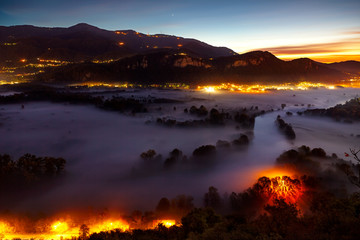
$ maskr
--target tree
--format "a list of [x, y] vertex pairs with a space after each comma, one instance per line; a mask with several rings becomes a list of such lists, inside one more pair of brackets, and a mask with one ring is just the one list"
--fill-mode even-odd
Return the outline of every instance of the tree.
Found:
[[210, 188], [209, 186], [209, 191], [204, 196], [204, 203], [205, 207], [209, 207], [215, 209], [213, 210], [218, 210], [221, 208], [222, 202], [222, 201], [217, 189], [215, 187], [211, 186]]
[[145, 160], [151, 160], [156, 154], [155, 150], [151, 149], [147, 150], [149, 151], [143, 152], [140, 156], [141, 158]]
[[183, 229], [186, 235], [191, 234], [189, 233], [201, 234], [207, 229], [214, 227], [215, 225], [221, 221], [221, 217], [215, 214], [215, 213], [212, 209], [206, 208], [208, 209], [199, 209], [197, 208], [192, 210], [189, 214], [182, 218], [181, 222], [182, 222]]
[[216, 147], [212, 145], [204, 145], [199, 147], [193, 151], [193, 156], [198, 157], [206, 156], [210, 156], [216, 154]]
[[88, 226], [86, 224], [82, 224], [80, 227], [79, 232], [79, 236], [81, 240], [85, 240], [88, 239], [89, 234], [90, 230]]
[[170, 202], [167, 198], [163, 197], [164, 198], [161, 198], [156, 208], [156, 211], [161, 212], [166, 212], [170, 210]]
[[171, 200], [171, 208], [177, 212], [177, 214], [182, 215], [184, 215], [191, 211], [194, 207], [193, 200], [194, 200], [192, 196], [182, 195], [178, 195], [177, 197]]
[[[350, 152], [352, 156], [356, 161], [358, 163], [354, 164], [350, 163], [344, 163], [346, 162], [337, 165], [348, 177], [351, 183], [360, 188], [360, 158], [358, 155], [360, 151], [360, 150], [349, 148]], [[347, 153], [345, 153], [346, 158], [351, 156]], [[357, 173], [354, 172], [354, 170], [357, 170]]]

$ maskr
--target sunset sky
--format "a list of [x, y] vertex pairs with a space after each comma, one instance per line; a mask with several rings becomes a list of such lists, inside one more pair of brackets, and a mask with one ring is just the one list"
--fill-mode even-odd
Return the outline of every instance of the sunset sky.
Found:
[[251, 0], [247, 1], [235, 0], [184, 0], [180, 1], [164, 0], [58, 0], [1, 0], [0, 5], [0, 25], [6, 26], [27, 24], [31, 25], [51, 27], [67, 27], [83, 22], [102, 28], [112, 30], [121, 30], [132, 29], [139, 32], [153, 34], [160, 33], [198, 39], [216, 46], [226, 46], [237, 52], [241, 53], [253, 50], [267, 50], [281, 58], [288, 59], [307, 57], [324, 62], [329, 62], [347, 60], [360, 60], [360, 0], [320, 0], [316, 1], [266, 0]]

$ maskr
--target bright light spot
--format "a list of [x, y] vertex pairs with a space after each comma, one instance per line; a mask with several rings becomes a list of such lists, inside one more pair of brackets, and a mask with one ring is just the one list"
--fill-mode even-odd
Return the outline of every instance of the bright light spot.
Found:
[[269, 178], [274, 178], [278, 176], [282, 177], [285, 176], [290, 176], [290, 177], [294, 175], [295, 173], [292, 171], [288, 169], [280, 168], [282, 169], [275, 168], [271, 168], [269, 169], [263, 169], [261, 170], [256, 174], [257, 178], [264, 176], [267, 176]]
[[122, 46], [126, 43], [122, 42], [119, 42], [118, 45], [120, 46]]
[[52, 226], [52, 231], [59, 233], [62, 233], [66, 232], [69, 228], [67, 223], [65, 222], [61, 222], [59, 221], [55, 223]]
[[209, 93], [211, 93], [215, 92], [215, 88], [213, 87], [208, 86], [210, 87], [205, 87], [204, 90]]
[[335, 86], [328, 86], [329, 89], [335, 89]]
[[115, 220], [113, 221], [109, 220], [92, 226], [90, 226], [91, 231], [94, 232], [109, 231], [117, 229], [120, 229], [121, 231], [125, 231], [129, 230], [129, 225], [119, 220]]
[[160, 224], [161, 224], [168, 228], [175, 225], [176, 223], [176, 221], [174, 220], [155, 220], [153, 223], [154, 227], [156, 227]]

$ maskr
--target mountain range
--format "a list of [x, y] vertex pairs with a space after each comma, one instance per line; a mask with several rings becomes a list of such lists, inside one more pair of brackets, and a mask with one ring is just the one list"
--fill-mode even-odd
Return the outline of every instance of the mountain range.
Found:
[[145, 83], [181, 82], [188, 83], [218, 83], [223, 82], [246, 83], [274, 83], [307, 81], [326, 82], [335, 82], [360, 74], [360, 62], [352, 61], [328, 64], [320, 63], [307, 58], [284, 61], [265, 51], [256, 51], [243, 54], [238, 54], [229, 48], [212, 46], [199, 40], [161, 34], [151, 35], [128, 30], [111, 31], [98, 28], [87, 24], [82, 23], [68, 28], [52, 28], [36, 27], [27, 25], [6, 27], [0, 26], [0, 66], [16, 66], [20, 59], [26, 59], [27, 63], [36, 62], [40, 59], [53, 59], [70, 62], [68, 65], [54, 68], [49, 68], [43, 73], [36, 76], [38, 80], [50, 82], [109, 81], [121, 81]]

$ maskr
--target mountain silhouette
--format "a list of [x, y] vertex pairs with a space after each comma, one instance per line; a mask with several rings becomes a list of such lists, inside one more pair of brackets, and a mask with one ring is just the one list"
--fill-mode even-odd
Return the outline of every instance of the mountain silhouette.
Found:
[[239, 83], [250, 83], [248, 84], [261, 83], [265, 84], [274, 83], [283, 83], [288, 82], [295, 83], [305, 81], [322, 82], [326, 83], [333, 82], [346, 78], [346, 74], [337, 70], [318, 63], [310, 59], [299, 59], [291, 61], [284, 61], [279, 59], [272, 54], [268, 52], [255, 51], [235, 56], [223, 57], [212, 59], [202, 58], [196, 53], [188, 50], [172, 49], [162, 49], [121, 59], [114, 62], [105, 64], [85, 63], [70, 65], [59, 68], [55, 68], [43, 74], [38, 76], [38, 80], [52, 82], [61, 82], [114, 81], [132, 82], [145, 84], [173, 82], [180, 82], [190, 84], [217, 84], [226, 82]]
[[[115, 81], [122, 81], [146, 83], [182, 82], [191, 84], [232, 82], [237, 83], [276, 83], [310, 81], [319, 82], [337, 82], [360, 72], [360, 62], [351, 61], [329, 64], [319, 63], [307, 58], [296, 59], [291, 61], [283, 61], [267, 51], [254, 51], [239, 55], [230, 49], [223, 47], [215, 47], [198, 40], [161, 34], [150, 35], [130, 30], [121, 30], [111, 31], [103, 29], [84, 23], [80, 23], [68, 28], [59, 28], [38, 27], [27, 25], [5, 27], [0, 25], [0, 66], [19, 66], [20, 59], [26, 59], [28, 63], [35, 63], [42, 59], [52, 59], [68, 61], [72, 65], [46, 69], [45, 73], [35, 76], [38, 80], [50, 82]], [[103, 64], [93, 63], [103, 60], [113, 60]]]
[[6, 27], [0, 26], [0, 43], [10, 43], [15, 45], [7, 45], [1, 44], [0, 49], [2, 53], [0, 56], [0, 64], [11, 61], [16, 63], [20, 59], [27, 59], [30, 63], [39, 59], [55, 59], [75, 62], [95, 60], [100, 60], [112, 58], [116, 59], [146, 52], [153, 49], [159, 49], [163, 48], [174, 49], [187, 49], [196, 53], [203, 58], [215, 58], [215, 57], [236, 55], [236, 53], [230, 49], [223, 47], [215, 47], [197, 40], [161, 34], [153, 35], [144, 34], [130, 30], [109, 31], [83, 23], [66, 28], [54, 28], [38, 27], [27, 25]]

